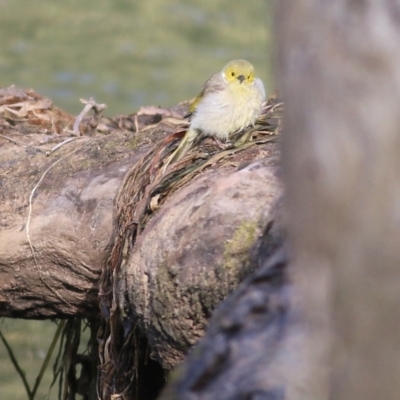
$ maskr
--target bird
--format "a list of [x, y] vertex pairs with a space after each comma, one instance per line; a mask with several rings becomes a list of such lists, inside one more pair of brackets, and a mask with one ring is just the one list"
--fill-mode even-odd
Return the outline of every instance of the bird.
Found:
[[186, 116], [191, 118], [189, 128], [177, 148], [168, 159], [164, 167], [164, 171], [169, 164], [181, 160], [199, 136], [210, 136], [215, 138], [219, 141], [228, 141], [231, 134], [253, 125], [260, 114], [262, 109], [262, 104], [266, 96], [262, 80], [255, 76], [254, 66], [248, 61], [241, 59], [236, 59], [227, 63], [221, 71], [214, 74], [206, 81], [200, 93], [192, 103]]

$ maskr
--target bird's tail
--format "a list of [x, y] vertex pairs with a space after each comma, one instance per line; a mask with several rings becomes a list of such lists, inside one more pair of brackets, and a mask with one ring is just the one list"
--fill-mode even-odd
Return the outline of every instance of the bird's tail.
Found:
[[176, 150], [171, 154], [163, 168], [164, 173], [169, 164], [176, 162], [182, 159], [187, 152], [192, 146], [194, 142], [198, 135], [197, 131], [189, 127], [189, 128], [180, 143]]

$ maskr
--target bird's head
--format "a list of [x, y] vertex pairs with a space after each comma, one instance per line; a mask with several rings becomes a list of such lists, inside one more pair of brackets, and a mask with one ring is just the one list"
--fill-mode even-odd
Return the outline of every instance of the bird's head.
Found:
[[223, 68], [222, 73], [224, 80], [228, 83], [236, 83], [246, 85], [250, 85], [254, 83], [255, 77], [254, 72], [254, 68], [252, 64], [245, 60], [232, 60]]

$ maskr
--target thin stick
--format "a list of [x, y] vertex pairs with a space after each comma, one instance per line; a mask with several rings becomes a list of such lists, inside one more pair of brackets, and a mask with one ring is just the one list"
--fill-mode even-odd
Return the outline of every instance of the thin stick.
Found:
[[58, 326], [56, 332], [54, 336], [51, 344], [46, 355], [46, 356], [39, 373], [36, 379], [34, 387], [32, 391], [32, 399], [34, 399], [37, 390], [39, 386], [45, 371], [49, 363], [55, 347], [58, 341], [60, 335], [65, 325], [65, 321], [63, 319]]
[[63, 302], [71, 306], [71, 304], [64, 299], [46, 282], [41, 273], [41, 269], [37, 262], [36, 256], [32, 242], [30, 236], [30, 223], [32, 212], [33, 197], [37, 189], [49, 171], [56, 165], [60, 162], [76, 152], [82, 148], [76, 148], [76, 149], [64, 156], [59, 159], [49, 166], [46, 170], [42, 175], [38, 182], [32, 190], [29, 199], [29, 208], [26, 226], [26, 234], [29, 245], [33, 256], [34, 262], [41, 280], [45, 286]]
[[60, 143], [56, 145], [50, 150], [46, 152], [46, 156], [48, 156], [61, 147], [65, 144], [66, 144], [78, 138], [76, 137], [71, 137], [73, 138], [69, 138]]
[[25, 372], [23, 371], [19, 365], [17, 360], [15, 357], [11, 347], [10, 346], [0, 330], [0, 338], [5, 346], [8, 353], [11, 361], [20, 377], [26, 390], [29, 399], [31, 400], [34, 398], [31, 391], [28, 383], [25, 376]]
[[0, 134], [0, 138], [1, 137], [11, 142], [12, 143], [25, 148], [29, 146], [27, 146], [15, 140], [4, 135]]
[[135, 131], [138, 132], [139, 132], [138, 117], [139, 116], [135, 115], [134, 120]]
[[31, 148], [39, 151], [43, 153], [47, 154], [50, 150], [43, 149], [37, 146], [35, 146], [25, 145], [15, 140], [4, 135], [0, 134], [0, 138], [1, 137], [7, 140], [12, 143], [24, 148]]
[[83, 99], [79, 99], [85, 106], [81, 113], [79, 114], [74, 123], [73, 128], [73, 132], [74, 134], [79, 136], [80, 134], [79, 130], [79, 126], [82, 121], [83, 117], [93, 108], [95, 112], [95, 114], [100, 114], [102, 110], [103, 110], [108, 106], [105, 104], [97, 104], [92, 97], [89, 101]]

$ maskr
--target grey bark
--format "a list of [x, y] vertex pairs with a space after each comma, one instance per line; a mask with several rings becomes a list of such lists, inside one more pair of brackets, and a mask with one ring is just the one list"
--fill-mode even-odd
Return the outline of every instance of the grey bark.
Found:
[[[17, 145], [1, 138], [0, 156], [1, 170], [0, 210], [1, 216], [0, 245], [0, 315], [9, 317], [40, 318], [75, 316], [88, 317], [99, 314], [98, 303], [98, 280], [102, 263], [112, 231], [112, 218], [113, 200], [125, 173], [135, 157], [125, 152], [129, 138], [124, 135], [115, 138], [82, 138], [65, 145], [58, 151], [47, 157], [45, 153], [34, 148], [48, 139], [48, 135], [37, 133], [23, 135], [9, 132], [7, 136], [17, 141]], [[115, 150], [111, 161], [110, 154], [104, 149], [107, 145]], [[61, 142], [64, 138], [55, 139]]]

